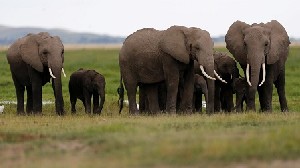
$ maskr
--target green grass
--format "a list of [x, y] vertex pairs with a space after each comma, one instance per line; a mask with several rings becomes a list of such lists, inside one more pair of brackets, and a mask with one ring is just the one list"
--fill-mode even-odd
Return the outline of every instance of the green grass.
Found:
[[[0, 159], [1, 167], [118, 167], [233, 167], [237, 166], [260, 167], [266, 167], [272, 165], [272, 167], [295, 167], [300, 164], [300, 136], [299, 132], [300, 124], [300, 92], [299, 88], [300, 80], [299, 74], [300, 48], [295, 47], [291, 49], [286, 68], [286, 92], [290, 113], [281, 113], [275, 88], [273, 102], [274, 113], [266, 114], [255, 112], [236, 114], [218, 114], [210, 116], [203, 114], [196, 114], [188, 116], [170, 116], [166, 115], [152, 116], [129, 116], [127, 107], [122, 114], [118, 116], [117, 98], [116, 90], [119, 84], [118, 49], [98, 49], [66, 51], [64, 68], [68, 76], [73, 72], [82, 67], [96, 70], [104, 75], [106, 79], [106, 100], [102, 116], [89, 116], [85, 114], [81, 101], [77, 103], [78, 112], [74, 117], [70, 113], [70, 105], [67, 85], [69, 77], [63, 79], [63, 86], [66, 114], [63, 118], [55, 115], [54, 104], [43, 106], [43, 116], [16, 116], [16, 104], [5, 105], [5, 113], [0, 115]], [[14, 87], [4, 52], [0, 52], [0, 101], [8, 100], [12, 102], [16, 100]], [[47, 84], [43, 89], [43, 100], [54, 101], [51, 85]], [[227, 51], [221, 47], [220, 51]]]

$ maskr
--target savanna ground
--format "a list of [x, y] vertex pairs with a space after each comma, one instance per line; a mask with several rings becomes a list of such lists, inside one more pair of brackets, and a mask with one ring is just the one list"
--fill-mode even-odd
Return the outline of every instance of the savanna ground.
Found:
[[[281, 114], [275, 88], [273, 99], [273, 113], [267, 114], [256, 112], [208, 115], [204, 114], [195, 114], [187, 116], [170, 116], [166, 115], [152, 116], [129, 116], [127, 107], [119, 116], [117, 103], [118, 97], [116, 91], [119, 84], [118, 49], [111, 48], [101, 49], [77, 49], [65, 51], [65, 70], [68, 77], [62, 79], [65, 104], [66, 116], [60, 117], [55, 114], [54, 104], [47, 104], [43, 106], [43, 116], [16, 116], [16, 104], [5, 104], [4, 113], [0, 115], [0, 167], [28, 167], [32, 168], [49, 167], [178, 167], [300, 167], [300, 104], [300, 69], [299, 65], [300, 59], [300, 48], [292, 46], [286, 66], [286, 93], [290, 112]], [[77, 102], [77, 115], [71, 115], [68, 88], [69, 75], [81, 67], [96, 70], [104, 75], [106, 79], [106, 101], [101, 116], [86, 116], [81, 101]], [[16, 101], [15, 91], [5, 54], [5, 51], [0, 51], [0, 102], [7, 101]], [[43, 89], [43, 100], [54, 102], [53, 92], [49, 83]], [[224, 48], [216, 48], [220, 51], [228, 51]]]

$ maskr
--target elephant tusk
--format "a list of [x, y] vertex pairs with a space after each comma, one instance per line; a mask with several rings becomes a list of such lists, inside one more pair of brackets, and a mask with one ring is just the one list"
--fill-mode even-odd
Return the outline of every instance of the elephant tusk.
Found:
[[217, 80], [216, 79], [208, 75], [205, 71], [202, 65], [200, 65], [200, 69], [204, 76], [209, 79], [213, 80]]
[[227, 82], [220, 77], [214, 69], [214, 73], [218, 79], [222, 82], [227, 84]]
[[62, 72], [64, 76], [65, 78], [66, 76], [66, 75], [64, 71], [64, 68], [62, 68]]
[[53, 74], [51, 68], [49, 68], [50, 76], [55, 79], [56, 78]]
[[265, 63], [262, 64], [263, 74], [263, 78], [260, 84], [258, 85], [261, 86], [265, 81], [266, 72], [265, 67]]
[[252, 86], [252, 85], [249, 79], [249, 64], [247, 64], [246, 73], [247, 83], [250, 85], [248, 86]]

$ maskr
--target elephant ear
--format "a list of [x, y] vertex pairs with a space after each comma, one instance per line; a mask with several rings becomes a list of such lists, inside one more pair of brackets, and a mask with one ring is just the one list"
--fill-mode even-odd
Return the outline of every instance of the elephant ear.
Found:
[[166, 30], [165, 30], [163, 34], [160, 43], [159, 41], [159, 46], [162, 51], [170, 55], [177, 60], [186, 64], [188, 64], [190, 61], [189, 53], [186, 46], [186, 37], [184, 31], [186, 31], [189, 29], [184, 27], [178, 26], [173, 26]]
[[277, 60], [278, 62], [279, 57], [282, 53], [280, 52], [286, 52], [288, 47], [290, 43], [289, 37], [285, 29], [278, 21], [274, 20], [272, 20], [272, 21], [265, 24], [264, 27], [268, 28], [271, 30], [270, 37], [270, 49], [268, 54], [267, 55], [267, 64], [274, 64]]
[[229, 51], [240, 64], [247, 64], [247, 60], [246, 58], [247, 54], [246, 49], [244, 43], [244, 35], [243, 31], [247, 28], [251, 26], [241, 21], [236, 21], [230, 26], [225, 37], [226, 47]]
[[38, 51], [39, 51], [38, 46], [38, 41], [40, 37], [37, 35], [29, 34], [26, 38], [25, 36], [26, 40], [20, 46], [20, 53], [23, 60], [23, 61], [31, 66], [36, 70], [40, 72], [43, 72], [43, 65], [40, 59]]

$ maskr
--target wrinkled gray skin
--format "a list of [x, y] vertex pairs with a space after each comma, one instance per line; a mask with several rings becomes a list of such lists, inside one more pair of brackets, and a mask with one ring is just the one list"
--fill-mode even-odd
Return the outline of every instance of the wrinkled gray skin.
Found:
[[[119, 57], [119, 62], [121, 74], [123, 78], [129, 101], [129, 110], [131, 114], [138, 114], [136, 99], [137, 86], [141, 83], [148, 84], [163, 82], [165, 82], [167, 89], [166, 111], [170, 113], [176, 113], [176, 102], [178, 90], [179, 80], [181, 76], [184, 81], [183, 86], [184, 90], [180, 108], [183, 111], [192, 112], [192, 100], [194, 88], [194, 64], [193, 60], [197, 60], [203, 66], [209, 76], [214, 76], [213, 47], [213, 42], [208, 32], [197, 28], [188, 28], [181, 26], [173, 26], [168, 29], [163, 31], [159, 31], [154, 29], [141, 29], [126, 38], [121, 49]], [[209, 113], [214, 111], [213, 95], [209, 95], [207, 112]], [[214, 92], [214, 81], [210, 80], [208, 89], [212, 92]]]
[[49, 82], [50, 82], [50, 74], [48, 68], [51, 68], [54, 76], [57, 78], [53, 79], [52, 77], [52, 86], [54, 91], [55, 99], [56, 112], [59, 116], [64, 114], [64, 103], [62, 93], [61, 73], [62, 71], [64, 59], [64, 47], [59, 37], [57, 36], [51, 37], [48, 33], [44, 32], [37, 34], [29, 34], [24, 37], [19, 39], [10, 46], [7, 52], [7, 59], [11, 70], [12, 76], [16, 90], [17, 100], [17, 114], [25, 114], [24, 109], [24, 93], [26, 87], [27, 94], [27, 98], [26, 111], [28, 114], [32, 113], [36, 114], [40, 114], [42, 111], [42, 86]]
[[195, 74], [194, 92], [193, 101], [194, 106], [194, 110], [197, 112], [202, 112], [202, 94], [204, 94], [205, 100], [207, 102], [208, 95], [208, 91], [207, 86], [206, 79], [202, 76], [198, 74]]
[[[86, 70], [81, 68], [77, 71], [71, 74], [69, 84], [69, 90], [71, 106], [71, 110], [73, 114], [77, 111], [75, 107], [77, 99], [77, 98], [81, 100], [83, 103], [85, 108], [85, 112], [87, 113], [91, 113], [91, 99], [93, 96], [93, 114], [100, 114], [102, 110], [105, 100], [105, 80], [104, 76], [94, 70]], [[99, 104], [100, 101], [100, 106]]]
[[236, 105], [234, 109], [237, 111], [235, 112], [240, 112], [244, 111], [243, 107], [243, 103], [245, 102], [247, 103], [246, 97], [247, 89], [247, 84], [248, 86], [246, 79], [247, 78], [239, 77], [241, 78], [236, 78], [233, 80], [232, 87], [233, 87], [233, 91], [236, 95]]
[[214, 65], [216, 72], [220, 75], [222, 79], [226, 81], [227, 83], [222, 82], [218, 79], [215, 83], [215, 111], [218, 112], [220, 111], [231, 112], [234, 106], [233, 103], [233, 92], [232, 85], [233, 79], [238, 78], [239, 76], [239, 71], [236, 64], [235, 60], [229, 56], [225, 53], [219, 52], [215, 52], [214, 55], [214, 59], [215, 65]]
[[[285, 63], [288, 55], [290, 40], [284, 28], [279, 22], [272, 20], [271, 22], [258, 24], [249, 25], [243, 22], [239, 21], [234, 22], [230, 27], [225, 37], [226, 47], [240, 64], [246, 76], [246, 68], [248, 63], [250, 66], [250, 77], [251, 87], [248, 83], [247, 97], [248, 101], [247, 110], [256, 110], [255, 101], [255, 94], [258, 90], [261, 111], [272, 111], [272, 84], [274, 83], [278, 93], [281, 109], [281, 111], [288, 111], [287, 101], [285, 94]], [[262, 86], [259, 86], [262, 80], [262, 67], [263, 62], [266, 66], [266, 79]]]

